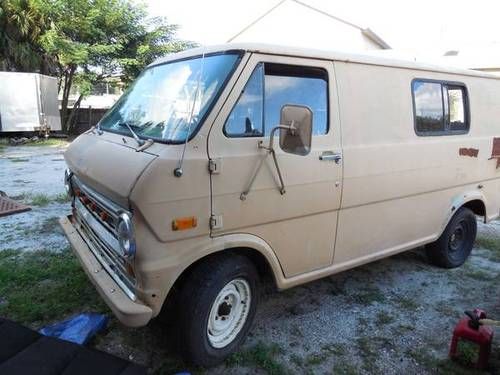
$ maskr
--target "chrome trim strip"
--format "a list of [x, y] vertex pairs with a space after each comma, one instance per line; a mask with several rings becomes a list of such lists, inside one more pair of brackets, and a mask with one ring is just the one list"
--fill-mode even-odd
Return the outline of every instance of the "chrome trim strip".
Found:
[[116, 254], [120, 254], [120, 247], [119, 242], [114, 235], [109, 232], [99, 221], [95, 219], [91, 212], [86, 209], [78, 198], [75, 202], [75, 207], [77, 211], [90, 227], [97, 235], [101, 239], [112, 249], [118, 253]]
[[117, 219], [120, 212], [126, 212], [130, 214], [130, 211], [122, 207], [111, 201], [94, 190], [85, 185], [79, 178], [73, 175], [72, 179], [75, 180], [76, 185], [80, 188], [87, 194], [94, 199], [106, 209], [111, 214]]

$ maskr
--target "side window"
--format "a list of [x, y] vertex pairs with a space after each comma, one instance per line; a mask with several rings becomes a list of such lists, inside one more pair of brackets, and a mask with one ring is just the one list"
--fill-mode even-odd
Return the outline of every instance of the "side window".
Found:
[[264, 98], [263, 94], [264, 88], [264, 68], [263, 64], [259, 64], [254, 70], [241, 95], [237, 103], [231, 112], [226, 122], [224, 129], [225, 134], [230, 137], [245, 137], [262, 136], [264, 132], [263, 112], [264, 104]]
[[466, 123], [465, 108], [465, 92], [463, 87], [458, 86], [456, 87], [448, 86], [448, 91], [449, 121], [451, 131], [468, 131], [468, 124]]
[[417, 135], [423, 136], [428, 135], [439, 135], [462, 134], [467, 133], [469, 129], [467, 100], [465, 86], [459, 85], [452, 83], [421, 80], [414, 80], [412, 86], [415, 121], [415, 128]]
[[437, 83], [421, 82], [415, 81], [413, 87], [415, 108], [416, 124], [417, 131], [422, 133], [433, 132], [442, 132], [445, 130], [444, 119], [444, 108], [441, 84]]
[[328, 94], [327, 73], [323, 69], [279, 64], [260, 63], [255, 69], [245, 87], [238, 101], [229, 116], [224, 127], [225, 134], [230, 137], [260, 137], [269, 135], [272, 128], [279, 124], [281, 108], [286, 104], [300, 105], [309, 107], [313, 113], [313, 135], [320, 135], [328, 133]]

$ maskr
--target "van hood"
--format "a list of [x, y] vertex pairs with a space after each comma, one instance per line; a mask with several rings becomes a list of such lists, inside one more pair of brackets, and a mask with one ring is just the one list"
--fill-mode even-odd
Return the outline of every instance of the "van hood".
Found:
[[123, 207], [127, 208], [129, 204], [129, 196], [137, 180], [148, 165], [155, 159], [156, 155], [145, 152], [137, 152], [135, 148], [129, 146], [119, 142], [120, 138], [110, 134], [100, 135], [89, 132], [81, 135], [73, 141], [64, 154], [66, 162], [70, 170], [86, 185]]

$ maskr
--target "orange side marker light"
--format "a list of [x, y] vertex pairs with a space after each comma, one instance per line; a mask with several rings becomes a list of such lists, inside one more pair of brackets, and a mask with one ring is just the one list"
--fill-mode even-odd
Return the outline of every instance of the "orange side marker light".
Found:
[[192, 229], [190, 228], [195, 228], [197, 225], [197, 218], [193, 216], [189, 217], [177, 218], [172, 221], [172, 230], [174, 231]]

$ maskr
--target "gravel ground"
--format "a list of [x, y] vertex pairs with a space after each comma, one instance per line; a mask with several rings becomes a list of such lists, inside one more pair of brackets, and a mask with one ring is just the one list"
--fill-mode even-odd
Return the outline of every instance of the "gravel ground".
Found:
[[0, 190], [5, 192], [8, 196], [31, 206], [32, 210], [27, 212], [0, 219], [0, 250], [11, 249], [27, 249], [31, 250], [50, 249], [58, 250], [67, 247], [66, 241], [57, 223], [57, 218], [69, 210], [69, 204], [65, 202], [64, 192], [63, 177], [66, 164], [63, 158], [65, 146], [63, 142], [61, 146], [26, 146], [6, 147], [0, 150]]
[[[478, 241], [472, 255], [462, 268], [445, 271], [428, 264], [423, 249], [417, 249], [282, 292], [274, 291], [270, 284], [265, 287], [255, 324], [240, 353], [216, 368], [205, 370], [188, 368], [172, 353], [167, 344], [168, 331], [156, 320], [146, 327], [138, 329], [125, 328], [112, 318], [110, 328], [92, 343], [98, 348], [148, 366], [152, 372], [169, 374], [183, 369], [210, 374], [234, 373], [239, 374], [274, 373], [402, 374], [469, 373], [446, 359], [453, 327], [466, 309], [483, 308], [493, 317], [500, 318], [500, 304], [497, 284], [500, 273], [500, 221], [487, 224], [478, 223]], [[62, 178], [64, 167], [61, 147], [6, 147], [0, 154], [0, 189], [27, 202], [41, 192], [55, 198], [63, 191]], [[52, 198], [48, 204], [35, 206], [33, 211], [0, 219], [0, 250], [11, 248], [33, 250], [41, 248], [62, 249], [69, 246], [56, 225], [55, 218], [69, 211], [68, 203], [61, 203]], [[497, 373], [500, 368], [500, 339], [495, 340], [491, 373]], [[13, 161], [16, 157], [24, 161]]]

